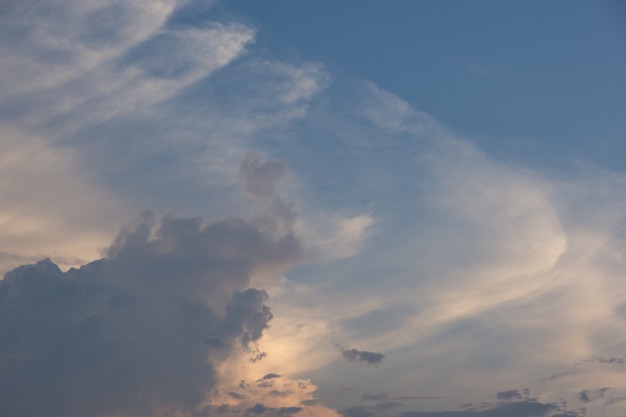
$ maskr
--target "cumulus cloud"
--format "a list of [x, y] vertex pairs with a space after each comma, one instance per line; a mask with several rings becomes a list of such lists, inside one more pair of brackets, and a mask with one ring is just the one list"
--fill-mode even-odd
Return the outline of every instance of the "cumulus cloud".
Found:
[[223, 385], [214, 390], [214, 394], [207, 402], [211, 410], [218, 412], [222, 415], [234, 416], [287, 416], [294, 415], [310, 417], [340, 417], [337, 412], [324, 406], [317, 396], [317, 387], [308, 380], [287, 378], [276, 374], [267, 374], [268, 378], [262, 377], [251, 383], [244, 379], [230, 386]]
[[[268, 296], [264, 290], [249, 287], [251, 275], [260, 269], [278, 271], [302, 260], [301, 244], [293, 233], [269, 230], [267, 224], [258, 227], [254, 219], [224, 218], [205, 223], [199, 218], [186, 218], [168, 214], [157, 222], [153, 214], [146, 210], [131, 224], [123, 228], [108, 249], [104, 258], [65, 272], [48, 259], [11, 270], [0, 283], [0, 383], [4, 388], [0, 393], [0, 415], [97, 416], [120, 415], [151, 416], [173, 410], [184, 412], [198, 411], [220, 381], [219, 369], [229, 358], [243, 355], [254, 360], [264, 357], [257, 345], [273, 316], [266, 303]], [[298, 409], [267, 408], [262, 415], [290, 415]], [[281, 225], [281, 212], [264, 211], [264, 218], [277, 217], [271, 224]], [[269, 374], [266, 379], [278, 378], [279, 374]]]
[[355, 348], [350, 348], [341, 346], [339, 348], [343, 358], [348, 361], [355, 362], [364, 362], [370, 365], [376, 365], [380, 363], [385, 359], [385, 355], [381, 353], [368, 351], [364, 350], [359, 350]]

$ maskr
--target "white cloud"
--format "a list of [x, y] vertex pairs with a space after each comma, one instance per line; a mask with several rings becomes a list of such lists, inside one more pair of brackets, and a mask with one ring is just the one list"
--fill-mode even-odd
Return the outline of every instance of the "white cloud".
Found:
[[[538, 388], [550, 402], [564, 397], [576, 403], [575, 391], [607, 380], [620, 387], [621, 369], [589, 369], [576, 384], [551, 386], [537, 383], [549, 369], [557, 370], [602, 352], [617, 356], [625, 346], [619, 330], [623, 320], [616, 312], [626, 299], [620, 285], [619, 271], [626, 267], [620, 231], [624, 223], [622, 174], [585, 172], [563, 179], [494, 160], [465, 139], [457, 137], [411, 109], [400, 100], [367, 86], [374, 96], [363, 100], [365, 105], [357, 111], [375, 126], [369, 130], [369, 146], [345, 140], [346, 146], [362, 156], [350, 165], [357, 173], [343, 185], [364, 190], [375, 211], [376, 233], [369, 236], [367, 247], [348, 260], [317, 269], [315, 276], [274, 297], [275, 309], [283, 312], [265, 342], [279, 353], [281, 365], [295, 375], [310, 375], [326, 395], [346, 385], [353, 389], [330, 404], [339, 407], [355, 403], [361, 394], [385, 385], [427, 394], [446, 393], [445, 398], [429, 401], [431, 407], [449, 407], [461, 401], [488, 400], [499, 388], [523, 385]], [[379, 373], [345, 368], [331, 347], [331, 342], [362, 346], [388, 355]], [[357, 122], [336, 124], [339, 138], [361, 130]], [[402, 152], [380, 154], [385, 149], [401, 148]], [[373, 325], [378, 320], [389, 328]]]
[[[234, 387], [242, 374], [280, 372], [289, 387], [294, 375], [312, 377], [326, 394], [346, 385], [354, 389], [334, 401], [335, 405], [353, 405], [364, 391], [379, 391], [375, 386], [445, 395], [431, 401], [430, 407], [442, 409], [462, 401], [477, 401], [519, 384], [535, 385], [550, 401], [607, 383], [621, 390], [623, 370], [614, 364], [590, 363], [558, 382], [541, 379], [596, 355], [620, 358], [626, 342], [620, 335], [625, 317], [626, 293], [621, 284], [624, 267], [624, 175], [585, 167], [564, 179], [496, 160], [400, 98], [369, 83], [334, 78], [318, 63], [294, 63], [245, 55], [255, 40], [255, 29], [234, 23], [171, 24], [170, 20], [184, 3], [173, 1], [108, 1], [14, 2], [3, 20], [0, 71], [2, 139], [0, 154], [0, 269], [42, 256], [51, 256], [65, 268], [94, 258], [122, 222], [144, 207], [210, 216], [249, 213], [250, 200], [236, 188], [239, 162], [251, 151], [265, 158], [282, 158], [291, 169], [281, 190], [298, 202], [298, 217], [280, 226], [301, 235], [308, 259], [319, 262], [276, 281], [276, 270], [256, 270], [255, 282], [267, 284], [276, 318], [261, 345], [270, 354], [256, 369], [231, 370]], [[343, 344], [386, 353], [387, 358], [377, 371], [344, 365], [334, 345]], [[307, 382], [307, 389], [288, 404], [312, 399], [314, 386]], [[242, 403], [246, 408], [266, 392], [255, 388]], [[262, 204], [290, 209], [289, 199], [269, 199]], [[619, 403], [599, 405], [598, 398], [588, 409], [604, 407], [616, 416]], [[277, 226], [261, 215], [254, 224], [259, 227]]]

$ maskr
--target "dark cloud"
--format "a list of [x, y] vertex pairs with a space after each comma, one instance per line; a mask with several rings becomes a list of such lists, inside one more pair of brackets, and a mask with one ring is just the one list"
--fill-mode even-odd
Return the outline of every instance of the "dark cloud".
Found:
[[281, 377], [281, 375], [274, 373], [270, 373], [263, 376], [263, 377], [256, 381], [259, 382], [274, 379]]
[[[434, 411], [430, 412], [408, 411], [396, 414], [392, 417], [504, 417], [583, 417], [576, 412], [567, 410], [560, 405], [555, 403], [543, 403], [532, 400], [525, 400], [523, 401], [502, 402], [495, 404], [487, 404], [479, 406], [473, 406], [464, 410], [452, 411]], [[358, 406], [339, 411], [345, 417], [379, 417], [379, 412], [382, 411], [384, 415], [388, 409], [378, 409], [375, 407], [369, 407]]]
[[579, 400], [585, 403], [593, 401], [599, 399], [604, 398], [606, 393], [613, 389], [609, 387], [604, 387], [599, 389], [586, 389], [579, 392], [577, 396]]
[[389, 395], [386, 393], [375, 394], [371, 394], [365, 393], [362, 397], [362, 401], [377, 401], [384, 400], [389, 398]]
[[586, 390], [583, 391], [582, 391], [578, 394], [578, 398], [583, 402], [587, 402], [591, 401]]
[[380, 401], [384, 400], [401, 401], [406, 401], [426, 399], [438, 399], [442, 397], [436, 396], [390, 396], [386, 393], [375, 394], [371, 394], [365, 393], [367, 394], [363, 394], [361, 401]]
[[[181, 218], [168, 214], [157, 223], [150, 212], [145, 212], [132, 224], [121, 231], [102, 259], [63, 273], [50, 259], [19, 267], [7, 273], [0, 283], [0, 416], [21, 416], [77, 417], [107, 415], [146, 417], [156, 415], [163, 409], [183, 411], [195, 409], [219, 382], [215, 365], [238, 352], [248, 352], [256, 360], [263, 357], [256, 344], [272, 318], [265, 291], [249, 287], [251, 274], [256, 271], [286, 267], [301, 259], [300, 242], [288, 229], [270, 230], [267, 222], [259, 226], [254, 219], [228, 218], [205, 224], [198, 218]], [[299, 409], [267, 409], [263, 415], [285, 416], [297, 413]], [[280, 225], [283, 214], [266, 210], [264, 215]], [[262, 183], [254, 183], [260, 193]]]
[[371, 365], [376, 365], [380, 363], [385, 359], [385, 355], [381, 353], [367, 351], [363, 350], [359, 350], [354, 348], [349, 348], [340, 346], [339, 348], [342, 354], [343, 358], [347, 360], [347, 361], [364, 362]]
[[355, 406], [342, 410], [340, 410], [340, 414], [344, 417], [377, 417], [377, 412], [369, 407], [359, 406]]
[[497, 392], [496, 397], [498, 400], [502, 400], [509, 401], [514, 400], [529, 399], [530, 395], [530, 391], [527, 389], [520, 390], [514, 389], [516, 390], [509, 390]]
[[373, 408], [378, 411], [380, 411], [387, 412], [389, 409], [404, 406], [404, 404], [400, 402], [392, 401], [389, 401], [385, 402], [381, 402], [374, 405]]
[[241, 400], [246, 398], [246, 396], [242, 394], [237, 393], [229, 390], [228, 395], [231, 397], [235, 399]]
[[557, 372], [556, 372], [547, 377], [542, 378], [541, 381], [548, 382], [546, 381], [551, 381], [572, 375], [579, 374], [583, 372], [579, 370], [567, 370], [569, 371]]
[[266, 406], [258, 402], [255, 406], [246, 409], [245, 415], [248, 416], [278, 417], [289, 417], [303, 410], [303, 407], [283, 407], [275, 408]]
[[616, 365], [622, 365], [626, 364], [626, 357], [612, 357], [596, 356], [592, 358], [584, 361], [582, 362], [589, 363], [598, 363]]

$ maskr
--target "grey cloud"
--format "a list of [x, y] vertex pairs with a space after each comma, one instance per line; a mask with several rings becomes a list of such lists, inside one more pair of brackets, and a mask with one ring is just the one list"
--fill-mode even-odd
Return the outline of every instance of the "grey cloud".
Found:
[[343, 357], [348, 361], [365, 362], [371, 365], [376, 365], [380, 363], [384, 360], [385, 354], [363, 350], [359, 350], [354, 348], [340, 347], [341, 352]]
[[340, 411], [340, 412], [343, 417], [377, 417], [376, 411], [369, 408], [370, 407], [358, 406], [354, 406]]
[[376, 401], [383, 400], [389, 398], [388, 394], [384, 393], [376, 394], [369, 394], [367, 393], [362, 395], [362, 401]]
[[525, 389], [521, 390], [516, 389], [514, 390], [509, 390], [497, 392], [496, 397], [499, 400], [508, 400], [506, 401], [515, 400], [520, 400], [524, 399], [528, 400], [530, 396], [530, 392], [529, 389]]
[[283, 407], [275, 408], [266, 406], [258, 402], [256, 405], [247, 409], [245, 415], [248, 416], [278, 417], [288, 417], [293, 415], [303, 410], [303, 407]]
[[386, 393], [374, 394], [369, 394], [367, 393], [362, 395], [362, 401], [379, 401], [384, 400], [401, 401], [405, 401], [427, 399], [438, 399], [442, 397], [437, 396], [390, 396]]
[[582, 362], [589, 363], [599, 363], [615, 365], [622, 365], [626, 364], [626, 358], [624, 357], [605, 357], [600, 355], [584, 361]]
[[292, 391], [287, 391], [273, 390], [269, 392], [270, 397], [271, 396], [278, 397], [286, 397], [292, 394]]
[[226, 308], [228, 320], [224, 322], [224, 331], [229, 331], [239, 335], [239, 339], [243, 347], [248, 348], [250, 344], [260, 339], [264, 330], [268, 328], [268, 323], [273, 316], [269, 308], [263, 304], [269, 298], [265, 291], [252, 288], [244, 291], [234, 293], [232, 301]]
[[265, 375], [257, 381], [257, 382], [269, 380], [274, 379], [281, 377], [281, 375], [274, 373], [270, 373]]
[[[395, 415], [392, 417], [500, 417], [504, 416], [511, 417], [583, 417], [574, 411], [565, 410], [562, 406], [555, 403], [544, 403], [528, 400], [523, 401], [505, 402], [494, 404], [487, 404], [462, 410], [454, 411], [407, 411]], [[374, 407], [369, 407], [358, 406], [339, 411], [345, 417], [379, 417], [378, 410]]]
[[578, 399], [585, 403], [593, 401], [599, 399], [604, 398], [606, 393], [613, 389], [609, 387], [604, 387], [599, 389], [587, 389], [583, 390], [578, 393]]
[[542, 378], [541, 381], [551, 381], [562, 378], [567, 376], [581, 373], [583, 371], [573, 370], [567, 370], [569, 371], [557, 372], [556, 372], [547, 377]]
[[235, 399], [241, 400], [246, 398], [246, 396], [242, 394], [237, 393], [229, 390], [228, 395], [231, 397]]
[[624, 401], [626, 400], [626, 396], [620, 396], [618, 397], [608, 398], [605, 404], [608, 405], [609, 405]]
[[404, 405], [403, 403], [394, 401], [386, 401], [388, 402], [383, 402], [375, 404], [373, 407], [376, 410], [385, 412], [392, 408], [401, 407]]
[[[292, 234], [265, 233], [251, 221], [239, 218], [222, 219], [205, 225], [199, 218], [181, 218], [167, 214], [158, 224], [151, 213], [145, 212], [134, 223], [123, 229], [108, 250], [107, 257], [64, 273], [49, 259], [9, 271], [0, 286], [0, 415], [67, 417], [110, 415], [152, 416], [162, 408], [182, 411], [195, 409], [218, 382], [215, 365], [237, 351], [252, 353], [256, 359], [264, 356], [255, 346], [272, 318], [265, 291], [249, 287], [249, 276], [259, 268], [279, 268], [300, 260], [299, 240]], [[284, 416], [298, 412], [290, 409], [271, 409], [266, 415]]]

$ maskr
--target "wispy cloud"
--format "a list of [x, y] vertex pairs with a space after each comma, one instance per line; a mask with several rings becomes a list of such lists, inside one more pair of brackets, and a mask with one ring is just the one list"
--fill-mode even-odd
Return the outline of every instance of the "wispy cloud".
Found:
[[[3, 5], [0, 53], [0, 136], [0, 270], [50, 257], [59, 269], [47, 262], [16, 270], [2, 284], [3, 332], [3, 375], [14, 375], [9, 411], [38, 406], [24, 398], [41, 395], [59, 415], [86, 415], [88, 395], [78, 397], [71, 411], [62, 400], [65, 387], [79, 385], [79, 393], [106, 386], [93, 396], [105, 406], [141, 409], [137, 388], [115, 383], [128, 368], [148, 392], [195, 413], [194, 407], [234, 415], [337, 415], [326, 403], [356, 415], [430, 415], [396, 410], [401, 401], [407, 410], [441, 410], [439, 416], [574, 415], [584, 405], [589, 413], [619, 416], [623, 389], [624, 259], [625, 174], [582, 164], [568, 173], [540, 171], [496, 158], [394, 94], [349, 76], [332, 74], [320, 63], [278, 59], [256, 47], [256, 28], [203, 11], [211, 7], [194, 1], [26, 1]], [[184, 213], [190, 217], [165, 216], [160, 223], [146, 215], [123, 231], [107, 252], [119, 224], [143, 208]], [[180, 355], [181, 365], [168, 383], [147, 372], [165, 374]], [[38, 367], [57, 354], [67, 369]], [[389, 393], [363, 405], [364, 393], [382, 391]], [[345, 347], [340, 355], [334, 345], [343, 340], [368, 351]], [[120, 399], [104, 405], [104, 391]], [[79, 363], [101, 363], [107, 364], [86, 370]], [[457, 410], [458, 403], [486, 404]], [[533, 398], [510, 386], [532, 389]], [[83, 383], [96, 374], [99, 386]], [[615, 387], [598, 397], [597, 387]], [[393, 392], [434, 394], [425, 396], [397, 395]], [[16, 375], [48, 385], [27, 384]], [[351, 363], [384, 365], [376, 369]], [[181, 383], [183, 369], [192, 376]]]

